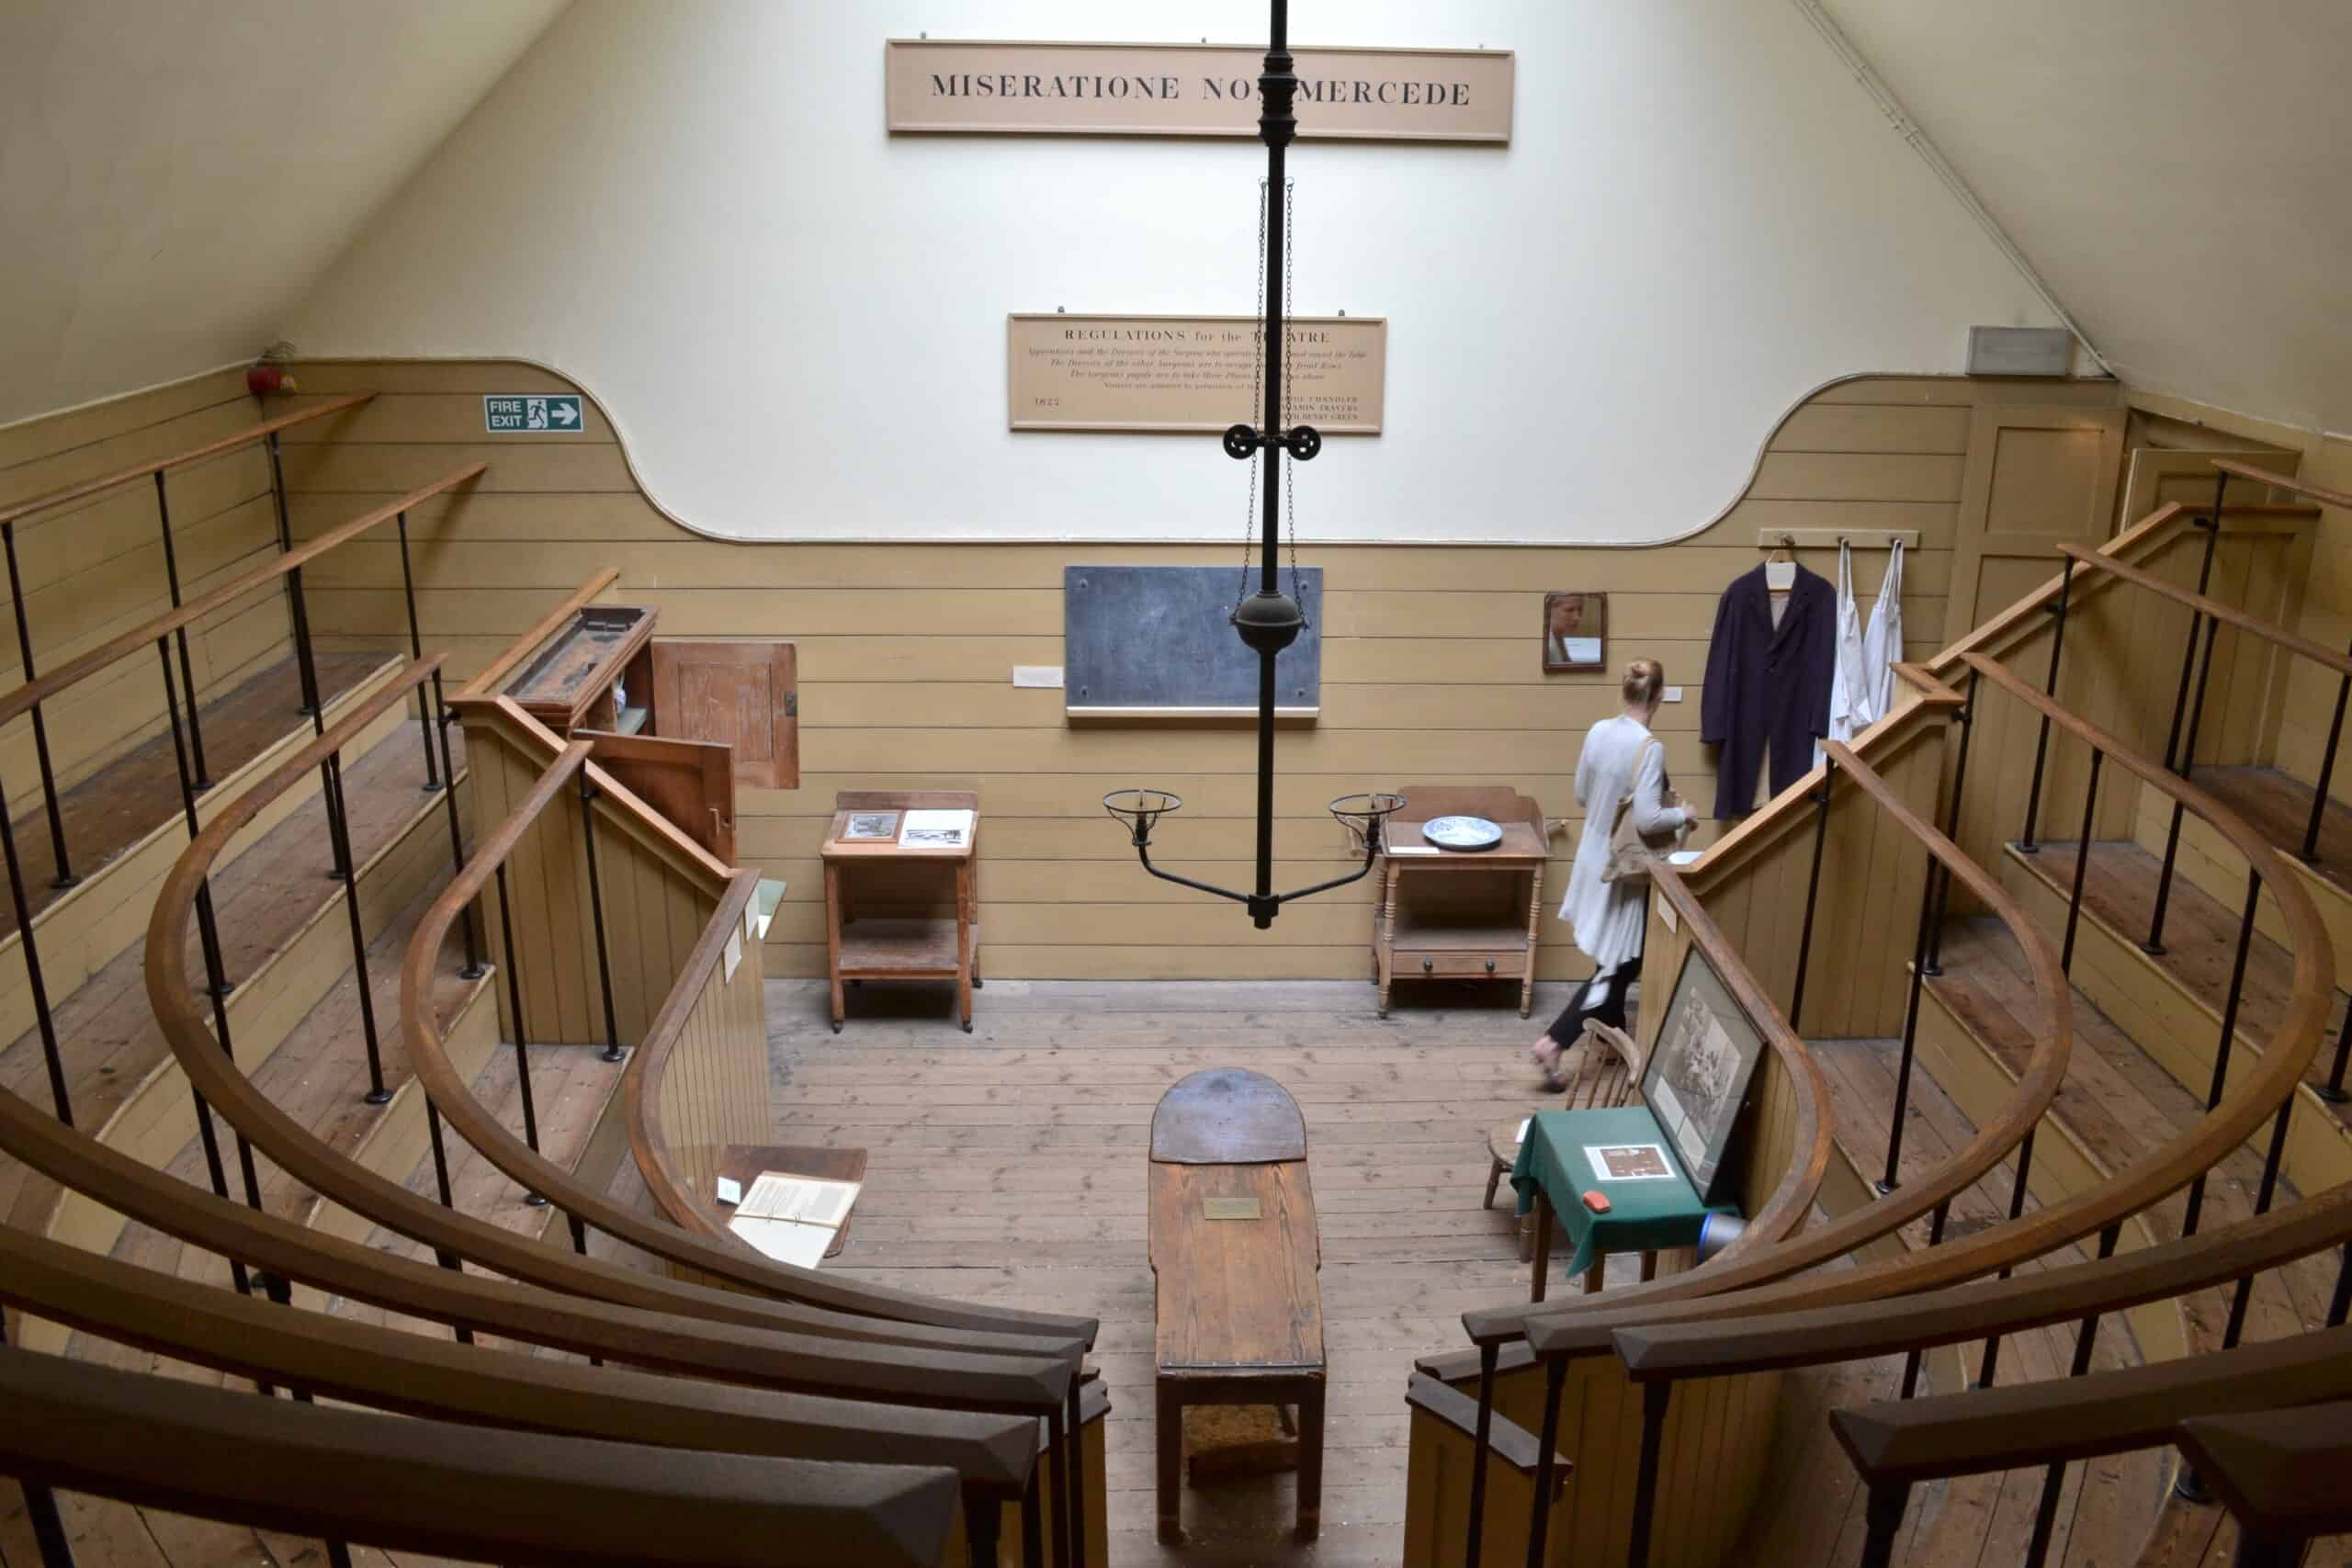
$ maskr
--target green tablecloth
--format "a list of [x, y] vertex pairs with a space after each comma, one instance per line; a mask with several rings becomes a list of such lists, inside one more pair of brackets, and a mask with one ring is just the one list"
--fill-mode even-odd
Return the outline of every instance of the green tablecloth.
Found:
[[[1535, 1113], [1521, 1144], [1511, 1179], [1521, 1215], [1532, 1210], [1539, 1185], [1576, 1246], [1566, 1270], [1572, 1278], [1589, 1269], [1596, 1256], [1693, 1246], [1708, 1213], [1662, 1129], [1646, 1106], [1637, 1103], [1626, 1107]], [[1587, 1150], [1595, 1146], [1655, 1145], [1674, 1174], [1664, 1179], [1609, 1179], [1600, 1174]], [[1600, 1190], [1611, 1203], [1608, 1214], [1595, 1214], [1581, 1200], [1587, 1190]], [[1736, 1205], [1718, 1205], [1722, 1212], [1736, 1214]]]

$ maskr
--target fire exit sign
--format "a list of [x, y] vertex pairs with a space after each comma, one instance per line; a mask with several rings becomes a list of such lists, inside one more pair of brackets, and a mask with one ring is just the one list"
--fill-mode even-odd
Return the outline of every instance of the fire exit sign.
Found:
[[579, 432], [583, 424], [581, 395], [484, 395], [485, 430], [490, 433], [563, 434]]

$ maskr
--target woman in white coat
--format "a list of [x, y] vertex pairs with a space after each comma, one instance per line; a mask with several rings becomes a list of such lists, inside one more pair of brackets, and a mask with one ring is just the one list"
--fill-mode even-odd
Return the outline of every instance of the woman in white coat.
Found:
[[1532, 1045], [1531, 1054], [1556, 1088], [1560, 1054], [1579, 1037], [1589, 1018], [1623, 1029], [1625, 1021], [1625, 987], [1639, 972], [1646, 918], [1646, 883], [1602, 880], [1611, 859], [1611, 839], [1619, 805], [1631, 795], [1633, 825], [1645, 836], [1689, 829], [1693, 813], [1685, 806], [1669, 803], [1663, 748], [1649, 729], [1666, 684], [1662, 665], [1656, 660], [1639, 659], [1629, 663], [1622, 679], [1623, 713], [1592, 725], [1583, 743], [1576, 773], [1576, 795], [1585, 816], [1560, 919], [1570, 924], [1574, 942], [1597, 967], [1556, 1021]]

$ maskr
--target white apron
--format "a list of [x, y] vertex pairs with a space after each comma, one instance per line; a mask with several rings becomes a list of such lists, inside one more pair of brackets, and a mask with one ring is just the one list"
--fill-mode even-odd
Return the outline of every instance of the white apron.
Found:
[[1861, 688], [1866, 701], [1858, 709], [1856, 728], [1860, 728], [1882, 718], [1892, 709], [1894, 664], [1902, 660], [1904, 645], [1901, 603], [1904, 547], [1900, 538], [1891, 542], [1890, 559], [1861, 642]]
[[[1868, 687], [1865, 666], [1865, 642], [1860, 618], [1852, 586], [1850, 546], [1840, 540], [1836, 604], [1836, 630], [1833, 646], [1833, 681], [1829, 705], [1827, 739], [1848, 743], [1867, 723]], [[1816, 745], [1815, 761], [1818, 766], [1825, 753]]]

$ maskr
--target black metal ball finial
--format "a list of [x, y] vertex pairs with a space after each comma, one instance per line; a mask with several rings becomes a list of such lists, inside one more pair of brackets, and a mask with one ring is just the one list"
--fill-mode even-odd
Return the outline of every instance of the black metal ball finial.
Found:
[[1302, 424], [1294, 428], [1288, 434], [1284, 443], [1294, 459], [1301, 462], [1312, 460], [1321, 450], [1323, 438], [1315, 427]]
[[1247, 459], [1256, 452], [1260, 440], [1256, 430], [1246, 423], [1237, 423], [1227, 429], [1222, 437], [1222, 446], [1227, 455], [1236, 459]]

